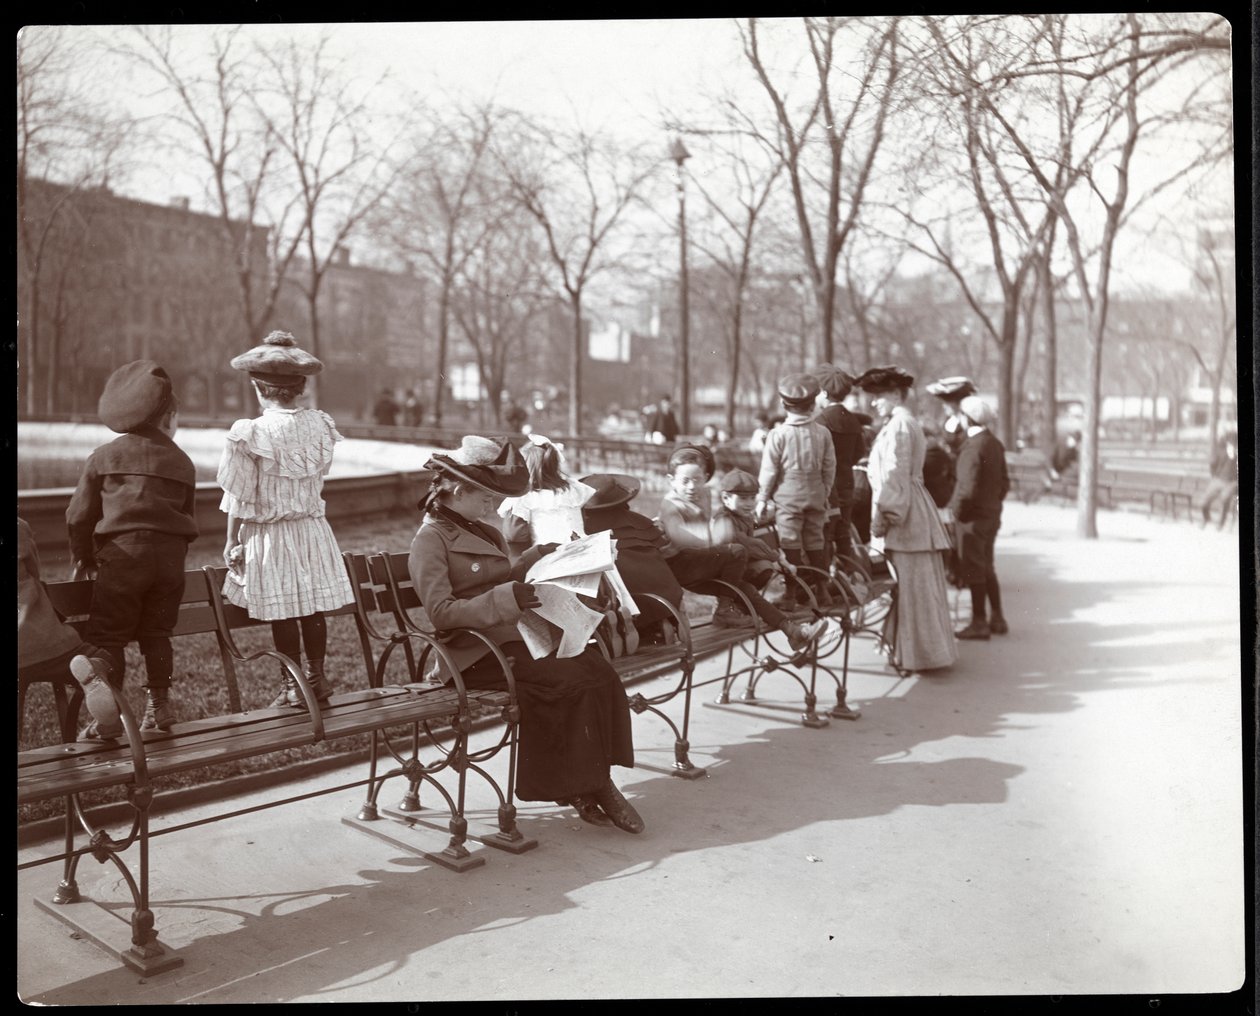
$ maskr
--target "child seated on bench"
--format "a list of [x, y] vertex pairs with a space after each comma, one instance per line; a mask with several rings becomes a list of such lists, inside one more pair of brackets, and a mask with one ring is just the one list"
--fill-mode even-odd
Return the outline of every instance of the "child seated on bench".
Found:
[[724, 627], [743, 627], [750, 623], [727, 592], [711, 592], [715, 587], [706, 584], [717, 579], [734, 585], [747, 599], [762, 620], [785, 634], [793, 651], [804, 650], [827, 625], [821, 620], [811, 623], [794, 622], [763, 598], [754, 586], [745, 579], [747, 552], [739, 543], [716, 543], [713, 539], [704, 487], [709, 478], [705, 458], [699, 450], [683, 445], [671, 455], [667, 466], [670, 488], [661, 504], [658, 524], [669, 540], [670, 548], [665, 555], [681, 586], [719, 598], [712, 623]]
[[93, 719], [96, 737], [102, 740], [114, 739], [124, 733], [119, 710], [113, 694], [106, 682], [108, 670], [94, 666], [73, 673], [70, 663], [79, 656], [94, 661], [103, 660], [101, 650], [83, 640], [77, 631], [60, 617], [49, 599], [42, 581], [37, 547], [33, 533], [27, 522], [19, 517], [17, 545], [18, 569], [18, 668], [19, 688], [24, 689], [32, 683], [47, 681], [68, 684], [72, 676], [82, 684], [87, 708]]
[[722, 507], [713, 514], [711, 532], [714, 543], [736, 543], [744, 547], [748, 555], [748, 562], [744, 577], [760, 591], [764, 588], [776, 573], [778, 565], [789, 571], [793, 568], [781, 550], [755, 534], [756, 526], [754, 511], [758, 489], [757, 479], [743, 469], [733, 469], [723, 477], [720, 493]]
[[681, 610], [683, 590], [663, 554], [669, 543], [659, 528], [649, 518], [630, 509], [630, 503], [639, 493], [640, 483], [637, 478], [623, 474], [591, 474], [580, 481], [595, 491], [583, 507], [583, 521], [587, 534], [610, 531], [617, 548], [617, 569], [641, 612], [634, 620], [640, 635], [649, 641], [657, 641], [660, 622], [670, 617], [665, 608], [643, 594], [652, 593]]

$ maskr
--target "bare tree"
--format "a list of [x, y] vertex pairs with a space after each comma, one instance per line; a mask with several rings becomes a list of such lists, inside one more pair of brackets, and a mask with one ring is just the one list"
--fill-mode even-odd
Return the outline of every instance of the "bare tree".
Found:
[[[1042, 188], [1063, 227], [1074, 280], [1086, 314], [1089, 339], [1089, 379], [1086, 396], [1086, 424], [1082, 442], [1077, 531], [1082, 537], [1096, 538], [1097, 479], [1102, 351], [1108, 316], [1115, 241], [1130, 209], [1130, 173], [1139, 138], [1161, 123], [1176, 119], [1176, 113], [1141, 117], [1138, 100], [1167, 67], [1220, 49], [1205, 42], [1220, 37], [1225, 24], [1218, 19], [1201, 20], [1196, 29], [1205, 41], [1203, 47], [1151, 48], [1143, 19], [1133, 14], [1089, 22], [1070, 32], [1064, 15], [1041, 19], [1047, 29], [1035, 40], [1045, 54], [1038, 71], [1051, 76], [1059, 129], [1049, 152], [1039, 155], [1032, 135], [1003, 110], [1000, 93], [1015, 72], [1003, 71], [987, 82], [973, 81], [977, 98], [1010, 140], [1023, 163]], [[1080, 210], [1069, 203], [1067, 189], [1082, 179], [1102, 214], [1097, 239], [1092, 249], [1082, 227], [1087, 223]], [[1172, 168], [1160, 187], [1218, 156], [1210, 140], [1205, 151], [1195, 153], [1181, 168]], [[1084, 131], [1099, 139], [1083, 147], [1089, 158], [1072, 161], [1070, 141]], [[1069, 110], [1081, 109], [1088, 117], [1075, 119], [1071, 138], [1064, 129]], [[962, 63], [952, 46], [942, 45], [942, 52], [956, 67]], [[1099, 171], [1104, 165], [1114, 179], [1110, 186]], [[1071, 162], [1076, 170], [1065, 178], [1060, 169]], [[1153, 35], [1162, 36], [1162, 22], [1155, 20]]]
[[[1205, 356], [1198, 343], [1186, 345], [1210, 381], [1212, 393], [1209, 412], [1208, 431], [1210, 446], [1215, 448], [1221, 412], [1222, 392], [1229, 367], [1235, 363], [1237, 334], [1234, 232], [1232, 225], [1223, 221], [1218, 229], [1201, 228], [1198, 238], [1198, 256], [1194, 274], [1195, 282], [1211, 303], [1210, 324], [1205, 327], [1205, 333], [1210, 334], [1213, 340]], [[1235, 405], [1237, 400], [1235, 377]]]
[[501, 422], [502, 400], [511, 364], [521, 362], [533, 323], [553, 297], [546, 293], [539, 269], [546, 259], [529, 222], [523, 221], [523, 210], [489, 198], [478, 202], [478, 215], [486, 224], [477, 247], [463, 260], [453, 289], [451, 305], [454, 318], [472, 349], [496, 426]]
[[591, 280], [611, 266], [610, 236], [656, 166], [635, 153], [626, 151], [608, 138], [582, 128], [567, 132], [554, 131], [518, 117], [511, 133], [501, 132], [495, 148], [496, 158], [516, 200], [536, 222], [544, 237], [544, 246], [553, 271], [553, 284], [569, 305], [573, 327], [569, 369], [569, 429], [575, 435], [582, 431], [582, 363], [584, 356], [583, 297]]
[[475, 195], [487, 193], [486, 177], [489, 167], [489, 143], [500, 112], [491, 104], [465, 110], [459, 109], [414, 133], [409, 142], [412, 150], [398, 179], [382, 206], [383, 231], [391, 247], [407, 258], [419, 258], [438, 286], [438, 337], [434, 369], [433, 413], [435, 425], [441, 426], [451, 317], [451, 299], [456, 279], [478, 247], [491, 219], [477, 214]]
[[329, 38], [325, 36], [312, 48], [290, 41], [269, 49], [259, 49], [262, 65], [270, 71], [264, 86], [255, 89], [250, 98], [271, 145], [285, 156], [296, 193], [292, 236], [305, 250], [302, 278], [297, 282], [306, 300], [310, 326], [309, 345], [314, 356], [320, 353], [319, 293], [330, 266], [348, 239], [381, 202], [400, 172], [397, 164], [390, 161], [388, 149], [377, 146], [365, 132], [367, 125], [380, 120], [370, 105], [371, 88], [361, 92], [328, 52]]
[[[75, 252], [90, 240], [92, 216], [81, 199], [88, 190], [108, 185], [125, 149], [133, 119], [104, 106], [97, 98], [100, 86], [89, 69], [98, 66], [83, 36], [61, 27], [26, 27], [17, 37], [17, 102], [16, 106], [18, 239], [19, 352], [22, 405], [27, 413], [37, 412], [41, 386], [45, 411], [53, 412], [67, 303], [67, 290], [75, 282], [69, 275]], [[54, 306], [53, 329], [45, 335], [43, 326], [49, 298], [44, 286], [51, 278]], [[53, 188], [38, 186], [49, 179], [61, 185]]]
[[777, 157], [756, 159], [736, 133], [715, 146], [713, 161], [728, 168], [734, 185], [729, 194], [718, 191], [729, 183], [721, 179], [710, 182], [697, 181], [697, 186], [710, 211], [720, 224], [719, 228], [699, 237], [695, 242], [722, 274], [726, 282], [724, 298], [728, 323], [725, 333], [728, 360], [726, 411], [726, 428], [733, 433], [743, 352], [743, 323], [748, 286], [754, 267], [753, 255], [756, 226], [784, 165]]
[[155, 92], [170, 103], [164, 117], [175, 127], [172, 144], [201, 163], [205, 170], [206, 196], [219, 221], [225, 242], [233, 255], [244, 341], [259, 339], [274, 314], [279, 293], [305, 233], [286, 226], [299, 198], [291, 187], [277, 186], [279, 138], [268, 130], [251, 98], [263, 72], [256, 49], [240, 40], [241, 27], [198, 30], [197, 40], [204, 40], [205, 52], [189, 52], [172, 27], [138, 27], [122, 51], [155, 79]]
[[[838, 259], [859, 217], [884, 134], [899, 72], [898, 18], [872, 24], [853, 18], [805, 18], [802, 23], [813, 71], [808, 99], [795, 106], [786, 85], [771, 77], [774, 70], [763, 51], [756, 18], [739, 25], [744, 54], [773, 107], [774, 128], [757, 131], [757, 136], [785, 165], [798, 225], [803, 262], [820, 311], [820, 358], [829, 363], [833, 358], [833, 328], [836, 306], [836, 274]], [[819, 146], [825, 154], [818, 174], [814, 154]], [[859, 51], [850, 70], [848, 46]], [[816, 192], [823, 194], [820, 210]]]

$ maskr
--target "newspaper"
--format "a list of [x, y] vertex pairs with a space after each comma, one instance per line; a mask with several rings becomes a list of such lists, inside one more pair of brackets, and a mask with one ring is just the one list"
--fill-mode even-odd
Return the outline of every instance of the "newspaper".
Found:
[[595, 596], [601, 577], [608, 579], [625, 607], [636, 615], [639, 611], [615, 568], [616, 542], [607, 530], [562, 545], [554, 552], [538, 560], [526, 575], [524, 581], [532, 584], [541, 606], [523, 612], [516, 626], [532, 657], [538, 659], [553, 653], [560, 659], [580, 655], [603, 618], [603, 614], [586, 606], [578, 598], [578, 594]]

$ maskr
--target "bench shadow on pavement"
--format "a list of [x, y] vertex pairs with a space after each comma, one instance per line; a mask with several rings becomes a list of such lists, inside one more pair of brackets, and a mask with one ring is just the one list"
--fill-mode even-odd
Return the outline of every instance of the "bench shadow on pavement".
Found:
[[[863, 679], [862, 718], [853, 724], [835, 720], [827, 730], [804, 730], [786, 713], [777, 720], [723, 716], [721, 730], [747, 725], [747, 734], [729, 744], [711, 744], [704, 739], [708, 710], [696, 710], [692, 756], [712, 777], [692, 784], [640, 769], [613, 775], [645, 816], [649, 830], [641, 837], [583, 826], [566, 810], [524, 804], [520, 825], [542, 848], [518, 857], [492, 854], [486, 867], [460, 877], [360, 839], [373, 865], [293, 891], [195, 897], [198, 890], [232, 886], [231, 877], [216, 885], [214, 871], [183, 881], [163, 856], [186, 856], [200, 846], [189, 832], [156, 841], [153, 907], [159, 928], [172, 925], [214, 928], [230, 923], [230, 930], [187, 934], [185, 967], [137, 985], [135, 975], [120, 968], [74, 980], [26, 1001], [63, 1005], [90, 1000], [236, 1002], [277, 1001], [335, 995], [374, 983], [372, 997], [390, 996], [383, 984], [399, 983], [397, 999], [513, 997], [514, 975], [509, 958], [528, 952], [518, 941], [493, 941], [517, 925], [584, 906], [573, 895], [598, 882], [647, 879], [671, 855], [764, 841], [815, 824], [881, 816], [902, 807], [1004, 802], [1012, 780], [1038, 760], [1019, 765], [974, 755], [938, 760], [915, 760], [915, 748], [953, 737], [989, 739], [1035, 724], [1037, 715], [1079, 709], [1083, 694], [1148, 684], [1151, 669], [1203, 658], [1201, 625], [1172, 623], [1167, 617], [1106, 626], [1072, 618], [1074, 612], [1133, 590], [1121, 582], [1074, 583], [1069, 600], [1037, 600], [1041, 613], [1025, 618], [1012, 611], [1012, 636], [960, 646], [960, 663], [943, 677], [921, 677], [899, 697], [877, 691], [878, 676]], [[311, 819], [307, 809], [279, 809], [267, 821], [314, 840], [359, 836], [339, 824], [333, 811]], [[460, 974], [428, 972], [422, 953], [457, 937], [470, 960]], [[669, 752], [661, 731], [636, 723], [642, 760], [659, 763]], [[999, 566], [1013, 577], [1043, 574], [1036, 554], [1008, 554]], [[579, 974], [565, 970], [552, 983], [556, 998], [583, 996]], [[242, 838], [229, 821], [202, 837], [208, 851]], [[872, 676], [882, 664], [865, 639], [855, 646], [854, 662]], [[760, 693], [790, 699], [791, 688], [767, 683]], [[608, 941], [589, 948], [621, 948], [611, 927]], [[632, 946], [619, 962], [633, 962]], [[888, 692], [898, 684], [889, 672]]]

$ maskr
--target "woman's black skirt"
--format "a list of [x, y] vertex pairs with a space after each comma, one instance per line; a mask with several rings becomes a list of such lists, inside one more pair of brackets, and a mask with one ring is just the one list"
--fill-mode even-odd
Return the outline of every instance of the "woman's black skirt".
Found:
[[[589, 644], [581, 655], [565, 659], [550, 657], [534, 660], [523, 642], [507, 642], [500, 647], [511, 660], [521, 712], [516, 796], [523, 801], [556, 801], [595, 791], [608, 780], [610, 765], [634, 766], [630, 713], [627, 698], [618, 675], [595, 646]], [[463, 672], [464, 685], [471, 689], [505, 689], [507, 684], [495, 658], [488, 655]]]

